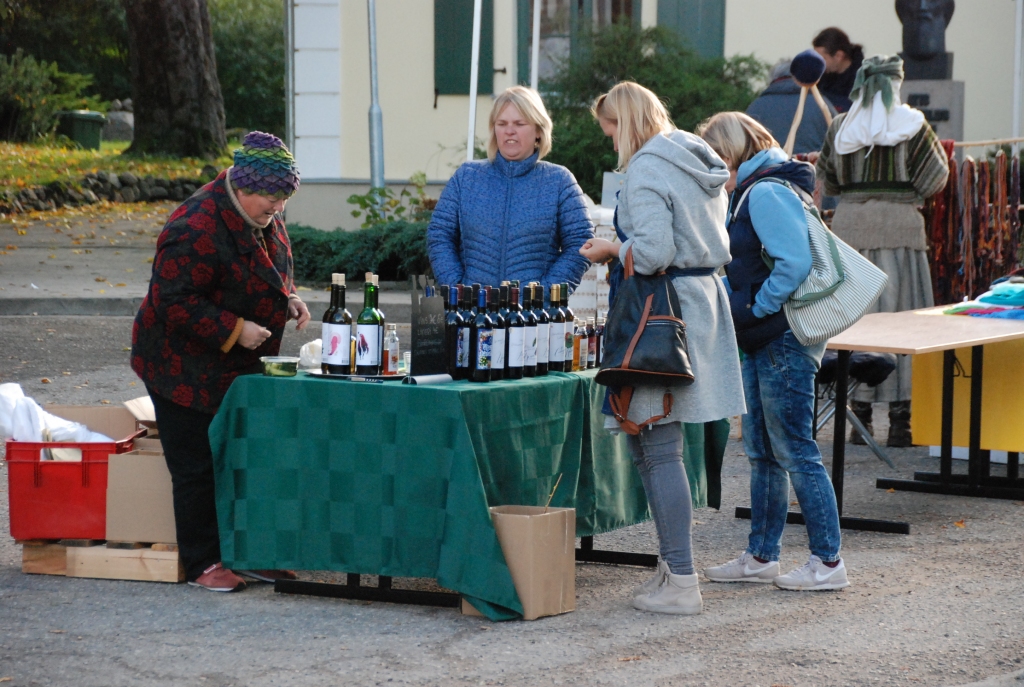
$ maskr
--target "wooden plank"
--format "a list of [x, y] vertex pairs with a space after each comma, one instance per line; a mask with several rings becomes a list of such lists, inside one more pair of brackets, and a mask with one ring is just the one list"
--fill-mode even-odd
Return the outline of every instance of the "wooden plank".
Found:
[[63, 546], [70, 547], [93, 547], [102, 545], [104, 542], [103, 540], [81, 539], [63, 539], [59, 541]]
[[58, 543], [59, 540], [55, 539], [30, 539], [26, 540], [15, 540], [15, 544], [25, 547], [40, 547]]
[[1024, 321], [1005, 320], [959, 316], [940, 315], [941, 307], [923, 310], [892, 313], [875, 313], [867, 315], [851, 327], [829, 341], [827, 347], [834, 350], [869, 351], [912, 355], [1000, 342], [1024, 338]]
[[180, 564], [178, 552], [158, 551], [151, 549], [111, 549], [104, 547], [91, 547], [87, 548], [67, 548], [67, 577], [78, 577], [147, 581], [176, 583], [185, 581], [184, 571]]
[[178, 552], [178, 544], [160, 543], [156, 543], [151, 546], [153, 551], [159, 551]]
[[22, 567], [22, 573], [33, 574], [66, 575], [66, 547], [59, 544], [49, 543], [44, 545], [32, 544], [23, 546]]

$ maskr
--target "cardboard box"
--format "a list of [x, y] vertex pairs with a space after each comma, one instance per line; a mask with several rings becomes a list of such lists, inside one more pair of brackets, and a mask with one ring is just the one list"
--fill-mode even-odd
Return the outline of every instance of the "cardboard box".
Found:
[[136, 449], [146, 451], [163, 453], [163, 448], [159, 436], [155, 434], [151, 429], [146, 436], [135, 440], [134, 445]]
[[176, 543], [176, 538], [171, 479], [163, 454], [155, 451], [136, 450], [125, 454], [113, 454], [108, 457], [108, 474], [106, 514], [106, 539], [112, 541], [159, 543]]
[[[575, 611], [575, 509], [509, 505], [490, 508], [498, 538], [518, 595], [523, 606], [525, 620]], [[463, 600], [462, 609], [465, 614], [480, 615], [469, 603]]]

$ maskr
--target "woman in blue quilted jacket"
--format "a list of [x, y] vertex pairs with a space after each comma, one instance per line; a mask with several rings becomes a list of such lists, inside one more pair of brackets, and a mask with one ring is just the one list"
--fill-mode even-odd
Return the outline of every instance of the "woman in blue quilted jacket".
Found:
[[536, 281], [546, 286], [566, 282], [574, 290], [591, 263], [578, 251], [593, 235], [593, 226], [584, 202], [582, 190], [567, 168], [540, 160], [550, 151], [552, 122], [537, 92], [517, 85], [504, 91], [495, 99], [489, 120], [488, 159], [467, 161], [453, 175], [440, 196], [427, 231], [428, 251], [436, 281], [441, 284], [471, 284], [496, 285], [505, 280]]

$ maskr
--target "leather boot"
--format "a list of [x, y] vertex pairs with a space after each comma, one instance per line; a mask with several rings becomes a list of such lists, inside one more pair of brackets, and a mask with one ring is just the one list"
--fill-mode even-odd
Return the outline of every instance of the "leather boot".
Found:
[[911, 401], [897, 401], [889, 403], [889, 431], [886, 445], [890, 447], [908, 447], [912, 445], [912, 437], [910, 425], [911, 411]]
[[[852, 411], [865, 427], [874, 438], [872, 420], [872, 404], [868, 402], [853, 401], [849, 404]], [[851, 427], [850, 434], [849, 443], [857, 445], [866, 445], [866, 442], [857, 430]]]

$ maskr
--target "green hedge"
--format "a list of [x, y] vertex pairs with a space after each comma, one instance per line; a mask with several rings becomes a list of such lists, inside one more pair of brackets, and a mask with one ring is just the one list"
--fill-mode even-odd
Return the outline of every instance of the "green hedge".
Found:
[[430, 274], [430, 267], [426, 246], [426, 222], [396, 221], [353, 231], [338, 230], [324, 231], [302, 225], [288, 225], [288, 231], [292, 246], [295, 280], [307, 283], [329, 283], [333, 272], [346, 273], [349, 281], [362, 281], [364, 272], [373, 271], [384, 281], [403, 281], [416, 274]]

